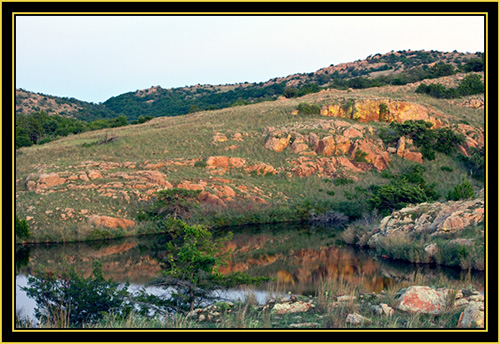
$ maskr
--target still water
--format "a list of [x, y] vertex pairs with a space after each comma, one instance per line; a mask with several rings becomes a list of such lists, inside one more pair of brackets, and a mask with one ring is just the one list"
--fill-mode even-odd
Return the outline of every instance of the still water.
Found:
[[[469, 275], [462, 270], [425, 265], [409, 264], [375, 257], [371, 252], [343, 244], [340, 239], [341, 230], [336, 228], [299, 224], [278, 224], [240, 227], [228, 229], [234, 234], [232, 240], [226, 243], [226, 248], [232, 250], [232, 257], [228, 265], [219, 270], [224, 273], [242, 271], [254, 276], [263, 276], [274, 277], [276, 281], [254, 288], [253, 295], [259, 303], [264, 303], [268, 297], [267, 290], [273, 290], [313, 296], [321, 283], [326, 280], [333, 281], [340, 280], [362, 286], [364, 290], [378, 292], [396, 282], [407, 280], [416, 273], [422, 274], [432, 286], [432, 280], [466, 281], [479, 291], [484, 291], [484, 273], [473, 273]], [[162, 269], [162, 261], [166, 255], [166, 244], [168, 237], [164, 235], [155, 235], [93, 242], [47, 245], [22, 246], [16, 248], [16, 311], [22, 316], [32, 317], [35, 304], [20, 288], [27, 285], [27, 276], [44, 267], [55, 272], [60, 271], [67, 264], [86, 277], [91, 275], [94, 261], [98, 261], [102, 263], [104, 277], [119, 282], [130, 282], [132, 288], [140, 288], [147, 285]], [[248, 291], [243, 289], [231, 291], [222, 296], [235, 300], [244, 299]], [[148, 293], [160, 294], [165, 291], [149, 286]]]

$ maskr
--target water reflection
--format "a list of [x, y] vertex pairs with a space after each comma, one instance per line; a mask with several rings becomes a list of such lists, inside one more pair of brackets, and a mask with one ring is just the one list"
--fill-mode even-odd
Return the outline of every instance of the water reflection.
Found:
[[[341, 280], [363, 286], [364, 290], [378, 292], [393, 283], [407, 279], [418, 270], [426, 278], [444, 278], [454, 281], [464, 280], [466, 276], [461, 270], [402, 263], [373, 257], [369, 252], [349, 246], [342, 245], [338, 239], [341, 231], [336, 229], [293, 224], [281, 224], [279, 225], [255, 226], [240, 228], [232, 228], [233, 239], [226, 244], [226, 249], [234, 251], [230, 263], [220, 270], [224, 273], [243, 271], [255, 276], [265, 276], [274, 277], [282, 287], [289, 291], [300, 294], [314, 294], [321, 282], [325, 280]], [[36, 273], [37, 268], [44, 266], [52, 271], [57, 272], [69, 266], [87, 277], [92, 273], [94, 260], [102, 263], [104, 277], [119, 282], [129, 281], [133, 285], [142, 286], [155, 277], [162, 268], [161, 263], [166, 254], [167, 236], [157, 235], [95, 242], [49, 245], [23, 246], [16, 248], [16, 264], [17, 284], [23, 284], [26, 275]], [[476, 290], [484, 290], [484, 273], [473, 273], [469, 281]], [[16, 296], [17, 309], [26, 301], [17, 291]], [[270, 286], [262, 286], [261, 291]]]

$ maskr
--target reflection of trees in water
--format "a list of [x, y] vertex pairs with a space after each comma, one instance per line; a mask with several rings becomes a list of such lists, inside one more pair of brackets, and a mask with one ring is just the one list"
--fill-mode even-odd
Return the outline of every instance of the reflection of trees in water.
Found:
[[[221, 272], [245, 271], [255, 276], [272, 276], [285, 286], [294, 287], [295, 292], [316, 290], [315, 285], [324, 281], [334, 281], [342, 279], [347, 282], [362, 286], [368, 290], [380, 291], [394, 281], [405, 281], [418, 270], [426, 277], [438, 279], [444, 277], [453, 280], [464, 279], [464, 272], [459, 270], [439, 267], [433, 268], [423, 265], [400, 263], [389, 260], [372, 258], [368, 252], [349, 246], [335, 246], [338, 230], [291, 224], [275, 225], [246, 227], [237, 231], [233, 229], [234, 237], [226, 247], [234, 252], [229, 265], [223, 268]], [[168, 236], [158, 235], [104, 241], [51, 245], [21, 246], [16, 248], [16, 270], [20, 273], [29, 273], [42, 264], [55, 271], [62, 269], [65, 261], [85, 276], [90, 276], [94, 260], [98, 260], [102, 263], [104, 277], [123, 282], [128, 279], [132, 283], [139, 284], [148, 283], [161, 269], [161, 261], [166, 255], [165, 249]], [[472, 280], [477, 282], [476, 289], [481, 290], [484, 284], [484, 274], [473, 274]]]
[[[26, 246], [29, 252], [29, 263], [19, 267], [19, 272], [29, 274], [36, 272], [37, 268], [43, 266], [54, 271], [62, 271], [66, 263], [87, 278], [92, 272], [94, 261], [100, 261], [103, 268], [103, 274], [106, 279], [110, 278], [119, 282], [125, 282], [128, 278], [130, 282], [139, 284], [148, 282], [152, 278], [161, 270], [159, 261], [155, 258], [159, 255], [159, 247], [155, 244], [160, 238], [147, 237], [149, 238], [127, 238], [97, 242]], [[16, 250], [16, 267], [22, 258], [20, 250]]]

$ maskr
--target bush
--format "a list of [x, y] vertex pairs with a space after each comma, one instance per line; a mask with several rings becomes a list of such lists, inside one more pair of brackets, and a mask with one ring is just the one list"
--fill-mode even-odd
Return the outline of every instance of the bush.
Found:
[[51, 272], [44, 271], [28, 278], [28, 286], [22, 288], [30, 298], [34, 299], [37, 305], [35, 312], [36, 317], [43, 322], [52, 322], [56, 319], [61, 319], [61, 313], [71, 326], [80, 326], [85, 323], [94, 322], [102, 318], [104, 314], [112, 312], [117, 315], [126, 316], [132, 311], [133, 307], [127, 300], [128, 294], [128, 283], [120, 288], [119, 283], [104, 279], [102, 272], [102, 267], [100, 263], [95, 263], [92, 276], [85, 278], [76, 273], [74, 269], [70, 269], [69, 272], [57, 276]]
[[471, 175], [476, 179], [480, 180], [484, 180], [485, 172], [485, 148], [484, 146], [480, 148], [474, 148], [476, 147], [471, 148], [469, 157], [464, 156], [460, 154], [460, 158], [464, 163], [469, 170]]
[[27, 221], [24, 219], [19, 219], [17, 215], [15, 217], [15, 233], [16, 237], [22, 240], [28, 239], [30, 235], [30, 231], [29, 228]]
[[302, 114], [320, 114], [320, 113], [321, 110], [319, 106], [315, 104], [301, 103], [300, 103], [297, 108], [298, 112]]
[[484, 93], [484, 84], [481, 80], [481, 76], [477, 74], [469, 74], [462, 80], [460, 84], [457, 88], [457, 91], [460, 96], [474, 95], [475, 94]]
[[432, 201], [438, 198], [438, 194], [434, 190], [436, 183], [427, 184], [422, 174], [425, 169], [420, 165], [416, 165], [408, 171], [400, 175], [398, 178], [392, 179], [390, 183], [382, 186], [371, 186], [372, 194], [368, 200], [372, 208], [379, 210], [384, 215], [388, 215], [391, 211], [403, 208], [409, 204], [415, 204]]
[[198, 161], [196, 161], [194, 165], [194, 167], [199, 167], [203, 168], [207, 167], [207, 162], [200, 160]]
[[368, 199], [373, 208], [377, 209], [382, 213], [388, 215], [391, 211], [401, 209], [410, 204], [416, 204], [430, 201], [424, 189], [419, 185], [413, 185], [403, 180], [398, 180], [382, 186], [375, 187], [372, 197]]
[[357, 150], [355, 153], [354, 161], [357, 162], [369, 162], [366, 160], [366, 156], [369, 154], [361, 150]]
[[481, 80], [481, 76], [477, 74], [469, 74], [463, 79], [457, 88], [446, 88], [444, 85], [437, 83], [427, 85], [425, 84], [420, 84], [415, 91], [417, 93], [422, 93], [437, 98], [443, 98], [448, 99], [455, 98], [482, 93], [484, 93], [484, 84]]
[[161, 190], [154, 193], [156, 197], [153, 206], [149, 209], [148, 214], [155, 219], [166, 219], [170, 217], [174, 219], [187, 219], [191, 211], [199, 208], [197, 198], [201, 191], [199, 190], [190, 190], [178, 188], [166, 190]]
[[355, 182], [351, 179], [345, 178], [337, 178], [333, 179], [333, 184], [336, 186], [346, 185], [348, 184], [352, 184]]
[[231, 231], [224, 237], [214, 239], [212, 233], [206, 228], [202, 226], [191, 226], [184, 224], [178, 233], [177, 237], [167, 242], [168, 256], [165, 260], [161, 278], [156, 283], [165, 288], [171, 287], [175, 288], [170, 297], [172, 303], [178, 311], [192, 310], [208, 300], [217, 298], [214, 291], [232, 287], [242, 284], [259, 284], [269, 279], [262, 277], [251, 277], [247, 274], [239, 272], [226, 275], [219, 272], [219, 268], [228, 262], [231, 252], [226, 249], [224, 243], [232, 238]]
[[299, 90], [295, 88], [290, 87], [286, 87], [283, 93], [283, 96], [287, 98], [291, 98], [298, 97], [299, 95]]
[[406, 136], [412, 139], [415, 145], [420, 148], [420, 150], [424, 158], [428, 160], [435, 160], [435, 152], [440, 152], [444, 154], [449, 155], [455, 152], [459, 146], [465, 142], [465, 137], [449, 128], [431, 129], [433, 125], [432, 123], [421, 120], [408, 120], [402, 123], [391, 122], [389, 129], [387, 129], [380, 134], [383, 141], [387, 143], [394, 143], [397, 137]]
[[463, 176], [462, 182], [461, 184], [457, 184], [448, 194], [448, 200], [458, 201], [459, 200], [466, 200], [470, 199], [474, 197], [474, 190], [469, 182]]

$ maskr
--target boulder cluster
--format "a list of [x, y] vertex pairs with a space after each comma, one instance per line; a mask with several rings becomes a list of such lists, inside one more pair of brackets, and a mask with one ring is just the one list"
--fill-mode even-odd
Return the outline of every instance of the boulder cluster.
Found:
[[[411, 286], [399, 290], [395, 295], [395, 301], [390, 305], [381, 301], [387, 295], [383, 290], [380, 294], [372, 293], [363, 293], [356, 296], [352, 294], [338, 296], [331, 299], [320, 301], [329, 303], [328, 309], [334, 309], [338, 307], [353, 309], [358, 309], [358, 311], [348, 312], [344, 320], [345, 326], [370, 327], [375, 321], [377, 317], [410, 316], [414, 314], [422, 314], [439, 315], [451, 311], [460, 311], [460, 316], [456, 328], [484, 328], [484, 295], [480, 292], [473, 289], [456, 290], [445, 288], [434, 288], [426, 286]], [[320, 315], [317, 319], [321, 319], [321, 310], [316, 306], [317, 298], [291, 294], [279, 299], [272, 298], [263, 305], [256, 307], [261, 312], [269, 312], [276, 317], [307, 312], [315, 312]], [[197, 308], [186, 315], [200, 322], [211, 321], [221, 321], [222, 316], [238, 311], [232, 302], [222, 302], [202, 308]], [[323, 326], [318, 322], [308, 322], [306, 323], [292, 323], [287, 326], [294, 328], [310, 328]]]
[[[455, 233], [458, 237], [463, 230], [472, 225], [476, 226], [480, 222], [484, 221], [484, 213], [485, 209], [484, 198], [478, 198], [473, 200], [451, 201], [445, 202], [425, 203], [409, 206], [394, 212], [390, 215], [382, 219], [378, 227], [368, 234], [367, 245], [375, 248], [379, 245], [381, 241], [396, 237], [410, 237], [418, 233], [426, 233], [431, 239], [441, 234]], [[430, 242], [424, 247], [430, 261], [432, 261], [432, 257], [437, 254], [438, 249], [436, 244]], [[471, 238], [459, 238], [449, 239], [449, 243], [456, 243], [466, 245], [464, 246], [472, 245], [474, 240]]]

